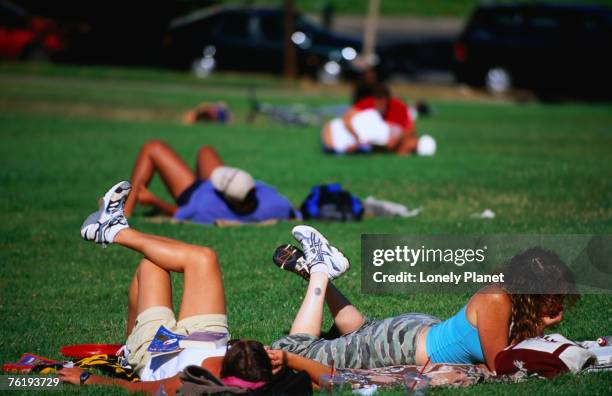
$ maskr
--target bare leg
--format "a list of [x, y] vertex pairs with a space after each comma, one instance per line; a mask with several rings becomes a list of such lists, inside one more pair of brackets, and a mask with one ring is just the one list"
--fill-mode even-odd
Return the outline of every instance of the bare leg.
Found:
[[136, 319], [137, 315], [138, 291], [138, 269], [137, 269], [131, 282], [128, 292], [128, 311], [127, 320], [126, 337], [130, 335], [135, 324]]
[[[142, 253], [148, 261], [166, 272], [184, 272], [184, 290], [178, 320], [198, 314], [225, 314], [226, 310], [223, 284], [220, 270], [216, 255], [212, 249], [188, 244], [178, 241], [162, 237], [150, 235], [129, 228], [123, 230], [116, 235], [114, 242], [115, 243]], [[142, 270], [138, 279], [138, 311], [144, 306], [152, 306], [139, 294], [144, 290]], [[141, 299], [146, 302], [141, 303]]]
[[363, 324], [365, 320], [362, 314], [357, 309], [334, 285], [330, 283], [327, 288], [325, 296], [325, 300], [332, 316], [336, 327], [339, 333], [342, 335], [358, 330]]
[[176, 211], [177, 211], [178, 207], [176, 204], [165, 201], [155, 195], [151, 192], [147, 188], [143, 183], [134, 188], [132, 194], [137, 197], [138, 203], [145, 206], [149, 205], [153, 206], [159, 210], [164, 214], [168, 216], [173, 216]]
[[[150, 140], [144, 144], [137, 158], [132, 174], [131, 181], [133, 189], [132, 193], [128, 198], [124, 210], [125, 216], [130, 216], [136, 203], [151, 204], [155, 204], [155, 200], [151, 199], [151, 193], [146, 189], [155, 173], [158, 172], [170, 195], [175, 199], [196, 180], [196, 176], [184, 161], [179, 157], [177, 153], [164, 143], [158, 140]], [[144, 186], [142, 194], [140, 186]]]
[[159, 306], [164, 306], [172, 309], [172, 294], [170, 273], [147, 259], [142, 259], [137, 270], [138, 272], [138, 287], [137, 314], [138, 314], [149, 308]]
[[202, 180], [206, 180], [210, 178], [211, 173], [218, 167], [223, 165], [223, 161], [214, 147], [210, 146], [204, 146], [199, 150], [196, 162], [196, 169], [197, 177]]
[[159, 306], [164, 306], [172, 309], [172, 294], [170, 273], [156, 265], [152, 262], [143, 258], [138, 267], [133, 278], [128, 295], [128, 310], [127, 335], [129, 336], [135, 324], [136, 318], [140, 313], [149, 308]]
[[321, 327], [323, 315], [323, 308], [327, 286], [329, 282], [327, 273], [323, 272], [311, 273], [309, 284], [303, 301], [290, 330], [290, 334], [295, 334], [302, 333], [319, 336], [321, 332]]

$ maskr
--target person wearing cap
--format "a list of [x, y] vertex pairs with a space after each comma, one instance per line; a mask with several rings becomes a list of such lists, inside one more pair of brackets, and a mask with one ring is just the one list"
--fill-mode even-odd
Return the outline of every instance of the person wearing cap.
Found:
[[[125, 210], [126, 216], [130, 216], [136, 203], [152, 206], [163, 213], [176, 219], [208, 224], [224, 221], [229, 222], [261, 222], [276, 219], [301, 218], [300, 214], [285, 197], [280, 194], [272, 187], [254, 178], [247, 172], [241, 169], [224, 165], [217, 151], [211, 146], [203, 146], [198, 153], [195, 172], [180, 158], [176, 152], [165, 143], [159, 140], [150, 140], [144, 144], [138, 156], [132, 173], [131, 182], [133, 190], [126, 203]], [[170, 203], [161, 199], [147, 189], [154, 173], [158, 173], [167, 190], [176, 202]]]

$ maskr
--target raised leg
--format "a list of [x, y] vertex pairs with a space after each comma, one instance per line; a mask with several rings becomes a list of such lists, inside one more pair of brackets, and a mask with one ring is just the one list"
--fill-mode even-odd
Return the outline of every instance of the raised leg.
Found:
[[173, 216], [176, 211], [177, 211], [178, 207], [176, 204], [165, 201], [155, 195], [151, 192], [147, 188], [143, 183], [134, 188], [133, 194], [137, 197], [138, 204], [139, 203], [142, 205], [149, 205], [153, 206], [159, 210], [164, 214], [168, 216]]
[[320, 336], [323, 314], [323, 309], [325, 298], [326, 290], [329, 282], [327, 273], [323, 272], [318, 272], [311, 274], [308, 287], [303, 301], [290, 330], [290, 334], [308, 334], [316, 336]]
[[128, 307], [127, 336], [129, 336], [135, 324], [137, 316], [146, 309], [157, 306], [164, 306], [172, 309], [172, 290], [170, 273], [155, 264], [149, 260], [143, 258], [140, 262], [137, 268], [128, 293]]
[[214, 169], [218, 167], [223, 165], [223, 161], [214, 147], [210, 146], [204, 146], [198, 151], [198, 155], [196, 161], [196, 172], [199, 179], [205, 180], [209, 179]]
[[124, 212], [127, 216], [131, 215], [134, 207], [137, 202], [144, 204], [156, 204], [151, 198], [152, 194], [146, 189], [155, 173], [159, 173], [161, 179], [171, 196], [176, 199], [181, 193], [196, 181], [196, 176], [186, 163], [179, 157], [177, 153], [166, 144], [159, 140], [150, 140], [144, 144], [137, 158], [132, 174], [131, 182], [133, 189], [132, 193], [126, 201]]
[[[143, 254], [148, 261], [166, 272], [184, 272], [184, 290], [178, 320], [191, 316], [202, 314], [225, 314], [226, 310], [223, 284], [220, 270], [216, 255], [212, 249], [188, 244], [178, 241], [166, 238], [142, 233], [133, 229], [128, 228], [121, 231], [115, 236], [114, 243], [137, 251]], [[141, 294], [144, 289], [142, 271], [138, 280], [138, 310], [150, 303], [145, 302], [141, 303]]]
[[[303, 302], [293, 323], [290, 334], [303, 333], [320, 337], [324, 303], [328, 290], [329, 281], [340, 276], [348, 270], [350, 265], [345, 256], [338, 250], [330, 245], [327, 239], [315, 228], [305, 225], [300, 225], [292, 228], [292, 235], [302, 246], [305, 260], [310, 272], [309, 284]], [[333, 289], [328, 299], [330, 306], [336, 316], [346, 309], [351, 304], [332, 285]]]
[[128, 310], [126, 332], [126, 337], [129, 337], [135, 324], [136, 318], [138, 314], [137, 310], [138, 298], [138, 268], [134, 274], [128, 290]]
[[362, 326], [365, 320], [362, 314], [357, 309], [333, 284], [329, 284], [326, 291], [325, 300], [332, 316], [334, 320], [334, 323], [340, 335], [342, 335], [356, 331]]

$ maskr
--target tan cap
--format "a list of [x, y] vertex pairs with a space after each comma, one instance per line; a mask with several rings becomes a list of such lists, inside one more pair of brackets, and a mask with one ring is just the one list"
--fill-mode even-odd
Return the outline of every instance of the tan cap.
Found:
[[216, 168], [215, 168], [210, 177], [211, 182], [216, 190], [220, 192], [227, 198], [239, 201], [243, 201], [251, 189], [255, 188], [255, 181], [251, 175], [245, 171], [234, 167], [221, 166]]

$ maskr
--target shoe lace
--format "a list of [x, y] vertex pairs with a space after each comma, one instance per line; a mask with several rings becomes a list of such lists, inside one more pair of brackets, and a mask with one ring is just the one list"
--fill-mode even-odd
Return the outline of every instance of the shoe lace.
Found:
[[97, 223], [99, 224], [96, 237], [98, 243], [102, 244], [102, 248], [106, 248], [107, 244], [105, 238], [105, 233], [109, 231], [112, 227], [118, 224], [127, 225], [127, 220], [123, 214], [123, 212], [116, 211], [110, 215], [113, 215], [103, 223]]
[[111, 214], [113, 214], [121, 210], [121, 214], [123, 214], [123, 207], [122, 203], [126, 199], [124, 198], [118, 200], [109, 202], [109, 203], [107, 207], [107, 212]]
[[314, 233], [310, 235], [309, 240], [310, 247], [309, 250], [316, 262], [325, 262], [324, 255], [332, 259], [332, 257], [329, 251], [323, 251], [323, 242], [324, 241], [320, 240]]
[[[109, 201], [108, 205], [107, 206], [107, 212], [111, 214], [115, 213], [115, 212], [119, 211], [123, 212], [124, 201], [125, 202], [128, 196], [124, 194], [120, 199], [114, 200]], [[122, 193], [127, 190], [121, 187], [119, 187], [114, 191], [117, 193]]]

